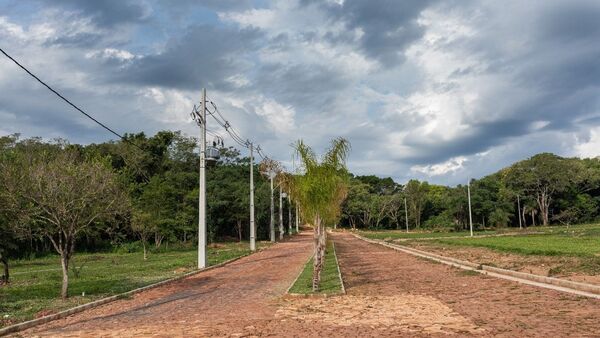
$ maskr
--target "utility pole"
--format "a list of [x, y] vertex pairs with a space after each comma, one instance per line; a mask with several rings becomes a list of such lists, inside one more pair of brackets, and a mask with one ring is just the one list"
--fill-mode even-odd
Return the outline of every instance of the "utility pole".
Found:
[[472, 217], [471, 206], [470, 187], [470, 179], [469, 179], [467, 187], [468, 189], [468, 201], [469, 215], [470, 233], [471, 238], [473, 235], [473, 230]]
[[283, 240], [284, 236], [283, 213], [283, 208], [282, 203], [283, 197], [282, 188], [280, 184], [279, 189], [279, 224], [280, 240]]
[[522, 228], [521, 212], [520, 201], [519, 195], [517, 195], [518, 211], [519, 227], [521, 230]]
[[207, 266], [206, 248], [207, 244], [206, 239], [207, 239], [206, 226], [206, 121], [206, 89], [203, 87], [202, 94], [200, 120], [201, 131], [200, 140], [200, 157], [199, 180], [199, 218], [198, 241], [198, 268], [201, 269]]
[[291, 236], [292, 232], [292, 210], [291, 199], [289, 193], [288, 194], [288, 225], [289, 233]]
[[268, 173], [270, 180], [270, 241], [274, 243], [276, 239], [275, 238], [275, 226], [274, 205], [274, 181], [275, 175], [276, 175], [274, 171], [269, 171]]
[[253, 143], [249, 142], [248, 141], [250, 150], [250, 251], [256, 251], [256, 232], [254, 212], [254, 188], [253, 165]]
[[404, 198], [405, 214], [406, 230], [407, 234], [409, 231], [408, 214], [407, 209], [407, 202], [406, 198]]
[[296, 233], [299, 233], [299, 207], [297, 203], [296, 204], [295, 208], [296, 210], [295, 225], [296, 229]]

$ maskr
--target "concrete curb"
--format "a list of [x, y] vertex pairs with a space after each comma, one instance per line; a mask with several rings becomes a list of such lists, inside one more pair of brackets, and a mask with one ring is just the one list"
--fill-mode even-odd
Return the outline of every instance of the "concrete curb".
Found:
[[112, 302], [120, 299], [124, 299], [135, 294], [181, 280], [194, 275], [220, 267], [221, 267], [253, 254], [260, 252], [265, 249], [258, 249], [257, 251], [248, 253], [243, 255], [206, 268], [192, 271], [176, 277], [165, 280], [139, 288], [115, 295], [104, 298], [84, 304], [50, 315], [20, 323], [5, 327], [0, 329], [0, 336], [2, 336], [21, 331], [62, 318]]
[[479, 273], [495, 277], [515, 281], [522, 283], [569, 293], [575, 294], [592, 298], [600, 299], [600, 286], [584, 283], [526, 273], [505, 269], [464, 261], [449, 257], [442, 256], [424, 251], [396, 244], [391, 244], [383, 241], [368, 239], [356, 234], [352, 234], [357, 238], [370, 243], [377, 244], [393, 249], [431, 260], [463, 269], [479, 272]]

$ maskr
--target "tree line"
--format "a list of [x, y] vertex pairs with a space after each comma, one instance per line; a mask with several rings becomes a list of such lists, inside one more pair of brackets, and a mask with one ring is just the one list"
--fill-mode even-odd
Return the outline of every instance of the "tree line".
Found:
[[[0, 137], [0, 260], [3, 264], [3, 282], [9, 281], [9, 259], [27, 258], [54, 253], [59, 254], [63, 273], [63, 297], [68, 296], [68, 279], [69, 263], [75, 251], [130, 250], [132, 243], [137, 243], [146, 258], [147, 252], [167, 246], [194, 246], [197, 241], [198, 207], [198, 179], [199, 157], [197, 151], [197, 139], [183, 135], [179, 132], [162, 131], [150, 137], [142, 133], [125, 135], [124, 140], [85, 145], [69, 144], [63, 140], [44, 141], [40, 138], [23, 139], [16, 135]], [[242, 156], [239, 150], [229, 147], [220, 149], [221, 157], [207, 172], [207, 193], [208, 198], [207, 229], [209, 243], [218, 240], [243, 240], [249, 237], [249, 158]], [[256, 221], [258, 225], [257, 238], [269, 239], [270, 201], [269, 181], [260, 177], [258, 166], [254, 169]], [[283, 222], [288, 223], [287, 200], [284, 200]]]
[[[9, 259], [26, 258], [54, 253], [59, 254], [64, 277], [62, 295], [67, 296], [69, 263], [75, 251], [140, 250], [146, 253], [169, 246], [196, 246], [198, 218], [198, 166], [197, 139], [173, 131], [162, 131], [150, 137], [142, 133], [124, 135], [124, 140], [85, 145], [70, 144], [62, 140], [46, 141], [39, 138], [22, 139], [17, 135], [0, 137], [0, 260], [3, 264], [3, 281], [9, 281]], [[346, 171], [344, 161], [350, 144], [339, 138], [320, 161], [308, 146], [296, 143], [296, 155], [303, 170], [295, 175], [280, 173], [277, 180], [300, 206], [303, 219], [316, 224], [316, 254], [321, 255], [325, 244], [325, 227], [405, 229], [407, 219], [409, 229], [461, 230], [468, 227], [467, 191], [464, 185], [449, 187], [412, 179], [403, 186], [386, 177], [354, 176]], [[519, 218], [522, 226], [591, 222], [599, 218], [600, 192], [600, 159], [563, 158], [552, 154], [544, 153], [516, 163], [491, 175], [470, 182], [474, 225], [479, 228], [486, 227], [519, 226]], [[249, 235], [249, 159], [232, 147], [220, 148], [221, 159], [207, 170], [207, 212], [208, 240], [246, 240]], [[270, 238], [270, 182], [260, 174], [264, 163], [254, 169], [257, 239]], [[284, 198], [283, 224], [289, 224], [288, 200]]]
[[[475, 228], [498, 227], [525, 227], [539, 225], [585, 223], [600, 219], [600, 158], [583, 159], [577, 158], [565, 158], [549, 153], [541, 153], [513, 164], [481, 179], [472, 179], [470, 183], [473, 223]], [[381, 178], [374, 176], [353, 176], [350, 181], [348, 196], [343, 206], [340, 226], [353, 228], [384, 229], [405, 229], [407, 219], [409, 229], [460, 230], [469, 228], [468, 200], [466, 184], [453, 187], [431, 184], [426, 181], [412, 180], [403, 185], [395, 182], [390, 178]]]

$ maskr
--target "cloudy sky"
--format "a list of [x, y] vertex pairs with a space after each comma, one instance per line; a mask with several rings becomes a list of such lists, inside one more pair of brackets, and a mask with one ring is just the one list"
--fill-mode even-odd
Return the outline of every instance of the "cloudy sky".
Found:
[[[180, 130], [190, 135], [198, 131], [188, 115], [194, 103], [199, 102], [201, 87], [207, 87], [208, 95], [242, 136], [259, 142], [269, 156], [290, 162], [292, 150], [289, 143], [301, 138], [321, 151], [332, 137], [343, 136], [353, 143], [349, 166], [354, 173], [390, 176], [400, 182], [415, 178], [452, 185], [493, 172], [518, 160], [546, 150], [565, 156], [594, 157], [600, 155], [600, 2], [595, 0], [486, 1], [362, 0], [208, 0], [152, 1], [0, 0], [0, 46], [84, 109], [119, 132], [155, 132], [162, 129]], [[20, 133], [25, 136], [62, 137], [74, 142], [90, 143], [112, 139], [110, 135], [61, 102], [4, 57], [0, 61], [0, 134]], [[216, 123], [209, 128], [218, 131]]]

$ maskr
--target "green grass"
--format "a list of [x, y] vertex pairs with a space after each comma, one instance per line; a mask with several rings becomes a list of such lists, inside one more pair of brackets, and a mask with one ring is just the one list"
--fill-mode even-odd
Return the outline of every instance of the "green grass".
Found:
[[[316, 294], [333, 294], [342, 292], [341, 282], [339, 275], [339, 268], [335, 256], [333, 241], [328, 240], [327, 245], [323, 270], [321, 273], [320, 291]], [[312, 287], [313, 259], [311, 258], [306, 264], [302, 272], [290, 290], [289, 293], [306, 294], [313, 294]]]
[[[359, 234], [364, 237], [371, 239], [385, 240], [402, 239], [419, 239], [426, 238], [449, 237], [462, 237], [471, 235], [469, 231], [451, 232], [437, 232], [419, 231], [415, 231], [407, 232], [399, 230], [382, 230], [380, 231], [359, 231]], [[475, 236], [482, 235], [489, 235], [494, 234], [497, 232], [489, 229], [484, 231], [478, 231], [474, 232]]]
[[[529, 227], [521, 230], [517, 228], [505, 228], [490, 230], [480, 230], [474, 232], [474, 237], [480, 236], [499, 235], [509, 233], [521, 233], [524, 235], [533, 235], [541, 233], [546, 234], [555, 234], [574, 235], [579, 233], [589, 235], [593, 232], [600, 232], [600, 224], [588, 224], [569, 226], [557, 226], [535, 227]], [[372, 239], [386, 240], [405, 239], [428, 239], [426, 238], [436, 239], [442, 237], [470, 237], [470, 231], [463, 231], [453, 232], [449, 231], [435, 232], [423, 230], [419, 231], [412, 230], [408, 233], [402, 230], [389, 230], [367, 231], [359, 231], [359, 235]]]
[[[173, 251], [150, 253], [146, 262], [141, 252], [120, 254], [116, 253], [76, 254], [71, 262], [71, 266], [79, 267], [83, 264], [79, 278], [70, 270], [69, 299], [64, 301], [59, 298], [62, 278], [58, 256], [50, 256], [38, 259], [17, 261], [11, 263], [11, 284], [0, 287], [0, 327], [31, 319], [41, 312], [56, 312], [108, 296], [124, 292], [183, 274], [195, 269], [197, 262], [197, 250], [191, 249], [184, 251]], [[220, 243], [208, 249], [209, 266], [249, 253], [248, 243]], [[260, 246], [269, 245], [261, 242]]]
[[435, 242], [444, 244], [461, 246], [482, 247], [500, 251], [529, 255], [564, 256], [591, 257], [596, 257], [600, 255], [600, 229], [591, 229], [586, 231], [578, 231], [571, 233], [567, 231], [563, 232], [537, 235], [511, 236], [498, 237], [476, 238], [436, 239]]

